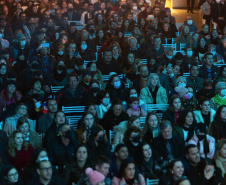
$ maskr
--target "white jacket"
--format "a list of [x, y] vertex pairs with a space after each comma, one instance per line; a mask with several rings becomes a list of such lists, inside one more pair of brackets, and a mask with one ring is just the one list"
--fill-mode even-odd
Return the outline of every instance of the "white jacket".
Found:
[[[200, 110], [195, 110], [194, 112], [193, 110], [194, 116], [195, 118], [197, 123], [201, 123], [199, 122], [204, 123], [204, 119], [203, 118]], [[213, 121], [216, 111], [211, 108], [210, 109], [210, 123]]]

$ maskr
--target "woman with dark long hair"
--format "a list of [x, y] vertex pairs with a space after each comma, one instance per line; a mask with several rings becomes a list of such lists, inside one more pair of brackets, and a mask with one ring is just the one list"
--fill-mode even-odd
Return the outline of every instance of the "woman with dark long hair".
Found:
[[196, 122], [200, 122], [205, 123], [208, 128], [210, 124], [213, 121], [216, 111], [211, 108], [210, 107], [210, 100], [204, 97], [201, 97], [199, 100], [198, 104], [195, 111], [193, 111], [196, 121]]
[[199, 165], [199, 172], [197, 180], [197, 184], [202, 185], [208, 184], [215, 185], [221, 184], [223, 181], [224, 180], [221, 174], [221, 170], [217, 167], [215, 160], [207, 158], [205, 160], [201, 160], [200, 164]]
[[122, 161], [119, 171], [118, 176], [113, 177], [112, 181], [112, 185], [128, 184], [133, 185], [145, 185], [145, 180], [143, 176], [136, 171], [135, 162], [129, 159], [126, 159]]
[[4, 112], [3, 111], [3, 109], [5, 109], [12, 103], [14, 103], [19, 102], [22, 97], [21, 93], [20, 92], [16, 90], [16, 82], [12, 80], [8, 80], [10, 81], [7, 81], [7, 85], [5, 89], [1, 91], [0, 96], [0, 113]]
[[175, 125], [177, 119], [180, 113], [183, 108], [181, 99], [180, 98], [178, 95], [172, 95], [172, 96], [169, 101], [169, 108], [163, 113], [162, 120], [168, 120], [170, 121], [172, 125]]
[[187, 109], [185, 109], [181, 111], [179, 116], [176, 122], [176, 124], [173, 129], [173, 135], [181, 137], [184, 141], [186, 143], [193, 137], [196, 124], [196, 123], [193, 112]]
[[168, 165], [168, 169], [166, 174], [163, 175], [159, 180], [159, 185], [174, 185], [177, 181], [178, 180], [183, 176], [184, 171], [184, 167], [183, 163], [179, 160], [177, 159], [173, 159]]
[[226, 137], [226, 105], [221, 105], [217, 110], [213, 121], [210, 125], [209, 127], [208, 134], [215, 138], [216, 142], [217, 141], [221, 139]]
[[139, 169], [141, 174], [146, 178], [152, 179], [156, 179], [157, 178], [154, 172], [154, 161], [152, 157], [152, 150], [149, 144], [144, 142], [142, 142], [138, 147], [135, 153], [135, 158], [134, 158], [137, 165]]
[[73, 183], [77, 184], [78, 180], [85, 174], [85, 169], [92, 166], [91, 165], [90, 162], [88, 158], [88, 149], [85, 145], [81, 144], [82, 145], [79, 145], [75, 151], [75, 154], [73, 160], [69, 162], [68, 163], [65, 167], [63, 173], [63, 179], [64, 179], [66, 184], [69, 185], [73, 184]]
[[8, 165], [4, 167], [3, 174], [5, 179], [5, 183], [2, 183], [2, 185], [21, 185], [23, 184], [19, 177], [19, 174], [17, 169], [12, 165]]
[[110, 158], [111, 152], [111, 146], [109, 142], [107, 141], [106, 140], [106, 136], [104, 131], [102, 127], [98, 126], [95, 126], [91, 128], [91, 131], [89, 139], [87, 143], [88, 150], [90, 155], [90, 160], [92, 161], [99, 155], [105, 155], [105, 156]]

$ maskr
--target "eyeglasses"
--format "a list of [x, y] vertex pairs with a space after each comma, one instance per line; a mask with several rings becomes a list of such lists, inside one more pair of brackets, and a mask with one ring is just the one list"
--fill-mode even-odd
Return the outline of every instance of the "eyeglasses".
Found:
[[41, 168], [40, 170], [46, 171], [50, 171], [48, 170], [52, 171], [52, 167], [47, 167], [45, 168]]
[[17, 172], [13, 174], [9, 174], [8, 176], [10, 177], [14, 177], [18, 175], [18, 172]]

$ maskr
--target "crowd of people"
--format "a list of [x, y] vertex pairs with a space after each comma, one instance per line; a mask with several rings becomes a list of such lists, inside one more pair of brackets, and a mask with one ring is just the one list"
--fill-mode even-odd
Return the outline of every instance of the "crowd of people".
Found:
[[[0, 130], [0, 184], [27, 185], [120, 185], [124, 184], [135, 185], [145, 185], [148, 180], [157, 180], [160, 185], [222, 185], [226, 183], [226, 101], [226, 10], [226, 2], [222, 0], [207, 0], [200, 6], [203, 13], [203, 25], [200, 31], [190, 15], [180, 27], [176, 26], [176, 19], [171, 14], [170, 8], [165, 7], [165, 1], [157, 1], [153, 4], [148, 0], [100, 0], [93, 2], [82, 0], [47, 0], [37, 1], [0, 0], [0, 118], [2, 130]], [[83, 113], [73, 112], [65, 114], [61, 107], [85, 107]], [[69, 116], [81, 118], [75, 124], [70, 121]], [[152, 111], [149, 106], [154, 104], [159, 111]], [[58, 87], [58, 92], [53, 91], [54, 87]]]

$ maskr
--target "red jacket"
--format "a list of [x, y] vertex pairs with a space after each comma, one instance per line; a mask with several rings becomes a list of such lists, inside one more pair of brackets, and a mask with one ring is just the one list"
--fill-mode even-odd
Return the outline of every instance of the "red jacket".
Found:
[[9, 164], [11, 164], [15, 166], [18, 171], [19, 175], [21, 175], [23, 169], [30, 161], [33, 154], [34, 149], [33, 148], [31, 144], [30, 144], [27, 149], [26, 151], [24, 147], [22, 147], [22, 148], [19, 152], [15, 147], [15, 157], [12, 157], [8, 152], [7, 150], [7, 156]]

